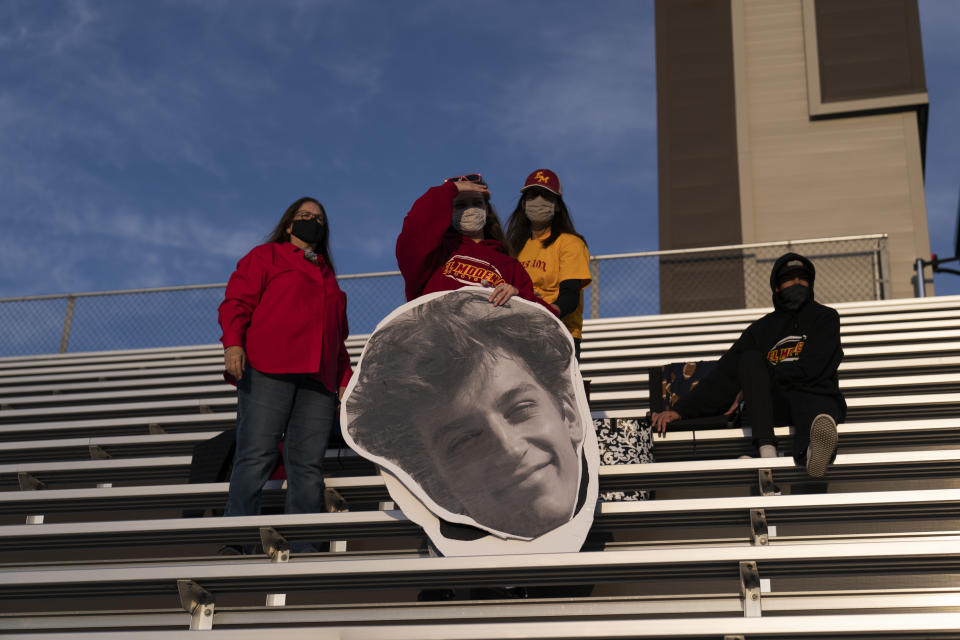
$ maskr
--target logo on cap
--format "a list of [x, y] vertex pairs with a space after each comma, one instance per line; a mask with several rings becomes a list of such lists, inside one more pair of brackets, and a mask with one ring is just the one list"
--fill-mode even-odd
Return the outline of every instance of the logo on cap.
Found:
[[553, 171], [543, 168], [535, 171], [528, 176], [521, 190], [522, 191], [532, 187], [540, 187], [549, 191], [557, 195], [562, 195], [562, 187], [558, 177]]

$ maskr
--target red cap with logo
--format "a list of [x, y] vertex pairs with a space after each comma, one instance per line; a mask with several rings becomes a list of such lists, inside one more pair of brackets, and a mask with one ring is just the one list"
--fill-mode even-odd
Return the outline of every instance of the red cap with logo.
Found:
[[522, 191], [532, 187], [541, 187], [559, 196], [562, 196], [562, 187], [558, 176], [552, 171], [548, 169], [538, 169], [528, 176], [521, 190]]

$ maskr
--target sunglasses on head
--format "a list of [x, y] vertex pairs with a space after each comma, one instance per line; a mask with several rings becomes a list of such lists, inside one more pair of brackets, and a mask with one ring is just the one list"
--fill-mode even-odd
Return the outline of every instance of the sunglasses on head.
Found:
[[452, 182], [462, 182], [483, 183], [482, 174], [478, 173], [469, 174], [447, 178], [443, 183]]

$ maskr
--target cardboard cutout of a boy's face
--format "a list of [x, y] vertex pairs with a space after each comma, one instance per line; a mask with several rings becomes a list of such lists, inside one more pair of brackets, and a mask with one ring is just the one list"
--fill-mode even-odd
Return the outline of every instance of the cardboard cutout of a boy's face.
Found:
[[472, 287], [424, 296], [393, 311], [370, 337], [344, 398], [341, 416], [345, 440], [351, 447], [380, 466], [392, 498], [407, 516], [422, 526], [442, 554], [457, 555], [578, 551], [591, 525], [597, 493], [597, 445], [569, 334], [559, 321], [539, 305], [515, 297], [501, 308], [488, 303], [489, 290]]

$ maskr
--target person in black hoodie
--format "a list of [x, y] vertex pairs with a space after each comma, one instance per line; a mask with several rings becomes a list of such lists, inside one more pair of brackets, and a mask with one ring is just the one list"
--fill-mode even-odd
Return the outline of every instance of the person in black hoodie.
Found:
[[663, 435], [668, 424], [674, 420], [722, 414], [742, 394], [745, 418], [752, 428], [754, 446], [763, 458], [777, 455], [773, 426], [790, 424], [794, 425], [793, 456], [798, 465], [805, 465], [809, 476], [821, 479], [835, 456], [837, 441], [836, 424], [845, 418], [846, 404], [839, 388], [837, 372], [842, 356], [839, 315], [835, 310], [814, 301], [815, 268], [810, 260], [796, 253], [787, 253], [775, 261], [770, 279], [775, 309], [750, 325], [700, 384], [678, 400], [674, 411], [653, 413], [652, 427]]

